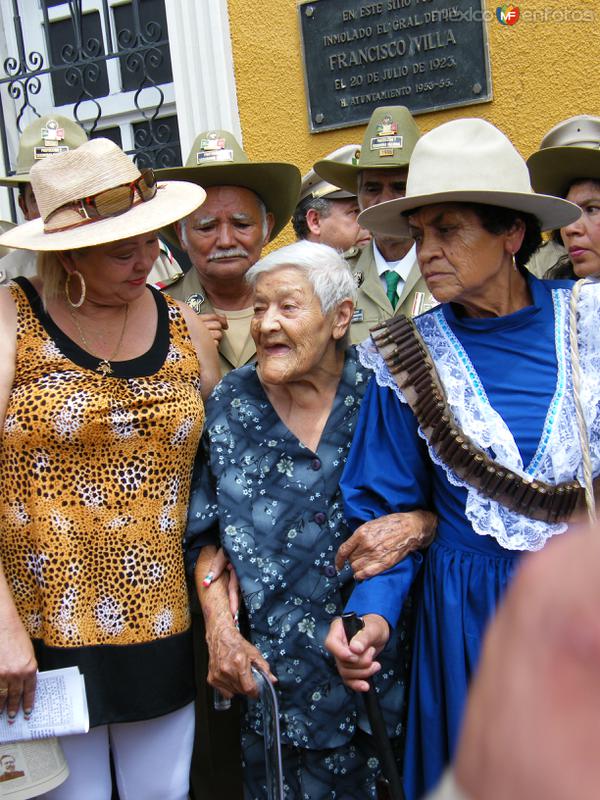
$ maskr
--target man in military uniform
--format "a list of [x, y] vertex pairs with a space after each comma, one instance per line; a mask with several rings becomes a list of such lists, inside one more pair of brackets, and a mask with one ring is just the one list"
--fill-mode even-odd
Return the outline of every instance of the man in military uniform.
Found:
[[[182, 279], [167, 289], [170, 295], [189, 304], [203, 318], [218, 343], [223, 373], [250, 362], [257, 352], [250, 334], [250, 321], [253, 314], [252, 293], [245, 281], [245, 273], [260, 257], [262, 248], [278, 234], [289, 220], [297, 202], [301, 179], [299, 171], [294, 165], [277, 162], [251, 162], [231, 132], [223, 130], [201, 132], [194, 142], [185, 167], [158, 170], [159, 179], [184, 180], [200, 184], [208, 194], [202, 206], [175, 226], [180, 243], [192, 261], [192, 267]], [[172, 229], [167, 237], [175, 235]]]
[[[300, 194], [300, 199], [292, 217], [292, 222], [297, 238], [325, 244], [343, 253], [345, 258], [350, 258], [359, 254], [360, 250], [370, 241], [370, 233], [358, 225], [357, 218], [360, 211], [356, 194], [340, 188], [325, 181], [312, 168], [303, 176]], [[341, 163], [351, 163], [359, 147], [352, 144], [341, 147], [324, 158]]]
[[[18, 203], [26, 221], [37, 219], [40, 215], [29, 178], [29, 171], [36, 162], [46, 157], [64, 153], [76, 148], [88, 140], [85, 130], [72, 120], [64, 116], [51, 113], [35, 120], [27, 126], [20, 137], [15, 174], [10, 176], [0, 176], [0, 185], [18, 189]], [[33, 277], [36, 273], [37, 252], [32, 251], [16, 250], [5, 254], [0, 251], [0, 279], [0, 284], [5, 283], [18, 276]], [[160, 241], [160, 253], [148, 277], [148, 282], [163, 288], [182, 276], [183, 272], [164, 243]]]
[[[377, 108], [371, 116], [358, 157], [350, 164], [343, 164], [327, 159], [316, 162], [314, 169], [323, 179], [348, 191], [356, 192], [361, 210], [405, 195], [408, 164], [420, 132], [410, 112], [403, 105]], [[413, 239], [375, 236], [359, 255], [349, 260], [359, 286], [359, 297], [351, 329], [351, 341], [360, 341], [368, 336], [369, 328], [396, 313], [414, 316], [437, 304], [420, 275]]]

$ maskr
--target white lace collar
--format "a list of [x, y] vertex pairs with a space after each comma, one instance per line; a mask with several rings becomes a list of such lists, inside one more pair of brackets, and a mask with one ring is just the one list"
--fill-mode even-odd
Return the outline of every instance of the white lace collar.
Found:
[[[547, 413], [542, 435], [536, 453], [529, 464], [524, 465], [513, 435], [500, 415], [492, 408], [475, 369], [466, 352], [448, 324], [441, 308], [413, 320], [429, 349], [445, 389], [448, 402], [459, 425], [467, 435], [499, 463], [529, 480], [537, 479], [555, 484], [581, 478], [581, 453], [575, 419], [568, 337], [568, 306], [571, 289], [555, 287], [552, 291], [555, 322], [554, 331], [558, 370], [555, 391]], [[566, 523], [550, 524], [528, 518], [509, 510], [477, 492], [443, 464], [428, 443], [430, 458], [443, 468], [450, 483], [467, 489], [466, 515], [476, 534], [493, 536], [503, 548], [513, 550], [539, 550], [551, 536], [566, 531]], [[582, 401], [586, 412], [591, 441], [591, 453], [594, 476], [600, 471], [600, 321], [600, 284], [593, 284], [582, 289], [578, 311], [578, 318], [582, 380]], [[391, 388], [402, 402], [407, 402], [372, 342], [366, 342], [358, 348], [361, 362], [373, 370], [378, 384]]]

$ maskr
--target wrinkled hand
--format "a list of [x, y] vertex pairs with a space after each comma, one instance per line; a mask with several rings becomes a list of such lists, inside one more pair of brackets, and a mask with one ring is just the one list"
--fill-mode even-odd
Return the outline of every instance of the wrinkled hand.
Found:
[[228, 619], [225, 623], [214, 626], [212, 630], [206, 633], [209, 652], [209, 661], [208, 682], [225, 696], [229, 698], [234, 694], [242, 694], [257, 698], [259, 692], [251, 672], [251, 664], [261, 667], [273, 684], [278, 680], [271, 672], [268, 662], [264, 659], [256, 648], [242, 636]]
[[217, 345], [221, 342], [223, 335], [223, 331], [228, 328], [228, 323], [225, 316], [214, 313], [208, 313], [204, 314], [199, 314], [198, 317], [208, 329]]
[[364, 692], [369, 690], [368, 678], [375, 674], [381, 669], [381, 665], [375, 659], [379, 652], [383, 649], [389, 638], [390, 632], [388, 622], [378, 614], [366, 614], [363, 619], [366, 626], [356, 634], [348, 644], [341, 618], [334, 619], [324, 644], [327, 649], [334, 657], [339, 674], [346, 685], [355, 691]]
[[12, 616], [8, 619], [0, 619], [0, 713], [7, 709], [9, 720], [15, 717], [22, 702], [25, 715], [29, 716], [33, 707], [36, 683], [37, 663], [30, 637], [19, 619]]
[[219, 548], [211, 562], [206, 576], [203, 580], [203, 585], [206, 589], [221, 576], [226, 571], [228, 571], [228, 594], [229, 606], [233, 619], [237, 622], [239, 613], [240, 603], [240, 593], [239, 582], [233, 565], [229, 562], [227, 557], [223, 548]]
[[394, 566], [412, 551], [426, 546], [433, 540], [437, 524], [437, 517], [432, 513], [421, 509], [412, 512], [394, 513], [366, 522], [357, 529], [352, 536], [341, 545], [336, 556], [335, 564], [338, 571], [342, 569], [345, 561], [349, 562], [356, 579], [361, 580], [372, 577]]

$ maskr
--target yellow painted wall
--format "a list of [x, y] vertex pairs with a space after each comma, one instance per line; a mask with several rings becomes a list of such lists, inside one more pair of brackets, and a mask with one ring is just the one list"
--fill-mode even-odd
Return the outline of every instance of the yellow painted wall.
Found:
[[[522, 18], [513, 26], [502, 26], [494, 19], [487, 22], [492, 78], [493, 98], [491, 102], [418, 115], [416, 119], [422, 130], [426, 131], [443, 122], [464, 116], [481, 116], [501, 128], [512, 140], [525, 157], [535, 150], [545, 132], [559, 120], [580, 113], [600, 115], [600, 88], [598, 82], [598, 67], [600, 56], [600, 5], [594, 0], [572, 0], [568, 3], [530, 0], [518, 3]], [[309, 131], [296, 0], [228, 0], [238, 101], [245, 149], [252, 160], [280, 160], [295, 163], [303, 173], [319, 158], [343, 144], [362, 141], [364, 126], [346, 128], [314, 134]], [[280, 246], [293, 238], [289, 225], [276, 242]], [[595, 18], [593, 23], [573, 21], [591, 13]], [[487, 7], [494, 15], [497, 3], [487, 1]], [[535, 14], [537, 21], [524, 18], [525, 11]]]

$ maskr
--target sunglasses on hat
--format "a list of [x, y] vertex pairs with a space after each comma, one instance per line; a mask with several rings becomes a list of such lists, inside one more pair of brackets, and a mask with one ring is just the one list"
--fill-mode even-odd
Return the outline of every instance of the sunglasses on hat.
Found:
[[67, 203], [54, 210], [45, 220], [46, 227], [53, 216], [67, 209], [73, 209], [82, 217], [81, 221], [73, 223], [61, 228], [52, 228], [53, 231], [66, 230], [95, 220], [111, 218], [129, 211], [138, 201], [145, 202], [153, 198], [156, 194], [158, 187], [155, 175], [152, 169], [144, 169], [139, 177], [132, 182], [120, 185], [81, 199]]

